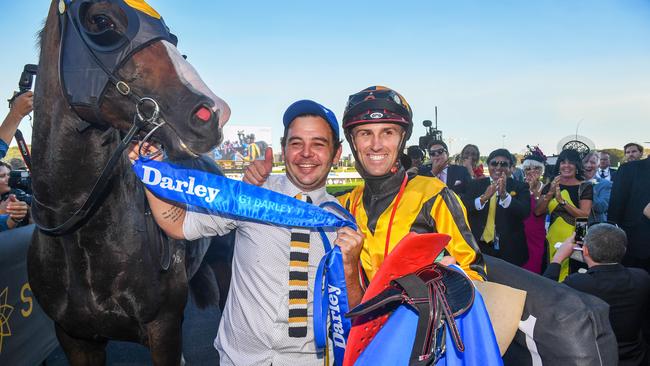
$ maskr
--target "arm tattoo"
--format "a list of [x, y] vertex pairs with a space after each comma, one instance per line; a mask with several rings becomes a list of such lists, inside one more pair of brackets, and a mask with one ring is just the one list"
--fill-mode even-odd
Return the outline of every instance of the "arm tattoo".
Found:
[[185, 210], [183, 208], [174, 206], [169, 209], [163, 212], [162, 215], [163, 219], [167, 221], [176, 222], [180, 220], [184, 215]]

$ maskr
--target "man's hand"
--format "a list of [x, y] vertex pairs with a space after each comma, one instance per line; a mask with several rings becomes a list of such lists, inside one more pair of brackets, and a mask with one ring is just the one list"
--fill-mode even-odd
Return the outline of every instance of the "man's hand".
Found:
[[432, 172], [432, 176], [435, 177], [443, 171], [444, 169], [448, 164], [448, 160], [440, 159], [433, 159], [431, 160], [432, 166], [431, 170]]
[[485, 204], [485, 202], [489, 201], [491, 197], [495, 194], [498, 188], [497, 183], [498, 182], [493, 182], [487, 187], [485, 191], [481, 197], [481, 204]]
[[26, 217], [29, 207], [26, 202], [24, 202], [17, 200], [16, 196], [12, 194], [8, 197], [6, 208], [6, 212], [13, 221], [17, 223], [22, 221]]
[[128, 152], [128, 156], [132, 164], [139, 158], [140, 151], [144, 156], [148, 156], [152, 159], [158, 161], [163, 161], [163, 156], [162, 152], [159, 148], [154, 145], [147, 142], [143, 144], [140, 150], [140, 143], [136, 142], [131, 142], [131, 148]]
[[19, 119], [23, 118], [27, 115], [32, 112], [33, 108], [33, 91], [28, 91], [16, 97], [13, 103], [11, 109], [9, 113], [12, 114]]
[[562, 263], [566, 259], [570, 257], [574, 249], [572, 249], [576, 246], [575, 239], [575, 232], [568, 238], [567, 238], [557, 250], [552, 260], [553, 263]]
[[499, 178], [496, 183], [497, 187], [497, 191], [500, 198], [500, 199], [504, 199], [504, 198], [506, 194], [506, 178], [503, 176]]
[[646, 218], [650, 219], [650, 201], [646, 206], [643, 211], [643, 213], [646, 217]]
[[252, 161], [250, 165], [246, 168], [243, 179], [244, 182], [252, 185], [261, 186], [268, 178], [272, 170], [273, 164], [273, 152], [271, 147], [267, 147], [265, 152], [265, 156], [264, 160], [256, 160]]

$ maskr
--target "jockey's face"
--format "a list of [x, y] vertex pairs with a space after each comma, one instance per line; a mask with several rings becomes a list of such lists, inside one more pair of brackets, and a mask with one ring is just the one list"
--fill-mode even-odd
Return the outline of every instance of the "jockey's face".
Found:
[[396, 124], [388, 123], [371, 123], [358, 126], [353, 128], [352, 133], [353, 142], [354, 147], [357, 151], [359, 162], [368, 174], [372, 176], [382, 176], [389, 173], [394, 166], [398, 158], [400, 145], [405, 133], [402, 127]]
[[283, 153], [286, 166], [287, 177], [300, 189], [305, 193], [325, 186], [326, 180], [331, 168], [332, 164], [337, 163], [341, 154], [341, 147], [335, 150], [335, 143], [332, 131], [329, 125], [323, 118], [315, 116], [300, 116], [293, 120], [289, 126], [283, 148]]

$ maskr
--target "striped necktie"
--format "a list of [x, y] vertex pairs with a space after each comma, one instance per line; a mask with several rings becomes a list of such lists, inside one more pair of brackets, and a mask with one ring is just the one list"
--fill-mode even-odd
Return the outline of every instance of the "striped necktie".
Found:
[[[310, 243], [310, 230], [307, 228], [293, 227], [291, 231], [289, 274], [289, 299], [288, 330], [289, 336], [295, 338], [306, 337], [307, 333], [307, 322], [308, 312], [307, 308], [308, 296], [309, 251]], [[294, 198], [310, 203], [313, 202], [308, 195], [298, 194]]]

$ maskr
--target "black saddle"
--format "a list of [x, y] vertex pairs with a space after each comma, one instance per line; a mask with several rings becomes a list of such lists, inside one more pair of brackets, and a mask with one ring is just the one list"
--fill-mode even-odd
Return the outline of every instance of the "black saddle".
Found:
[[455, 322], [454, 318], [466, 312], [474, 302], [474, 287], [470, 279], [463, 274], [439, 264], [432, 264], [413, 273], [391, 281], [390, 286], [380, 294], [368, 301], [357, 306], [345, 315], [348, 319], [361, 317], [360, 322], [391, 313], [403, 304], [407, 304], [414, 308], [419, 315], [415, 339], [412, 350], [409, 364], [420, 366], [435, 364], [445, 351], [445, 324], [449, 329], [456, 347], [459, 351], [464, 352], [464, 346]]

